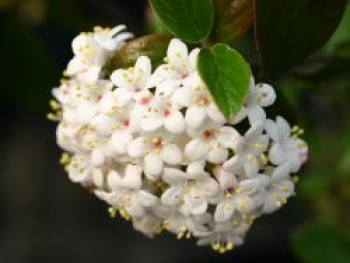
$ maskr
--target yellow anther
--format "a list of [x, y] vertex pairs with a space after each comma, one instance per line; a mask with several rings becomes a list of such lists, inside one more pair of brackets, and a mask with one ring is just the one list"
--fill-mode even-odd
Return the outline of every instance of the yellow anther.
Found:
[[222, 254], [226, 252], [226, 250], [227, 252], [226, 247], [222, 246], [221, 245], [218, 251], [220, 251], [218, 252]]
[[236, 220], [235, 220], [232, 222], [233, 226], [239, 226], [239, 222]]
[[233, 205], [229, 203], [225, 205], [225, 209], [227, 210], [231, 210], [233, 207]]
[[234, 248], [234, 244], [231, 242], [230, 242], [226, 244], [226, 249], [228, 250], [232, 250]]
[[212, 249], [215, 251], [219, 250], [220, 246], [220, 244], [216, 242], [217, 243], [212, 243]]
[[280, 189], [282, 192], [288, 192], [289, 188], [286, 186], [281, 186]]
[[109, 215], [111, 218], [115, 218], [117, 214], [117, 212], [113, 207], [109, 207], [108, 210]]
[[48, 120], [53, 121], [59, 121], [60, 119], [60, 117], [53, 113], [48, 113], [46, 117], [47, 117]]
[[299, 176], [293, 176], [292, 179], [293, 182], [296, 183], [299, 181]]
[[61, 157], [60, 158], [60, 163], [61, 165], [65, 165], [69, 164], [70, 160], [70, 157], [68, 153], [62, 153]]
[[59, 110], [61, 107], [61, 105], [55, 100], [50, 100], [50, 102], [49, 103], [51, 108], [55, 111]]
[[177, 239], [182, 239], [184, 236], [184, 232], [180, 232], [179, 234], [178, 232]]
[[298, 131], [299, 129], [299, 127], [297, 126], [293, 126], [292, 130], [291, 130], [293, 133]]

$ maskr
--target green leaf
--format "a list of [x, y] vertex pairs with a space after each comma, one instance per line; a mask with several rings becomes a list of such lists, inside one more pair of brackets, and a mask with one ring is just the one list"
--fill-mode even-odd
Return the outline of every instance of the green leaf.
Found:
[[349, 43], [350, 39], [350, 2], [348, 2], [342, 21], [335, 32], [332, 37], [328, 42], [325, 47], [325, 50], [331, 52], [337, 49], [338, 49], [339, 45], [341, 45], [344, 43]]
[[162, 22], [168, 31], [185, 41], [193, 43], [199, 42], [207, 37], [210, 33], [212, 27], [214, 16], [213, 6], [211, 0], [150, 0], [152, 6], [156, 14]]
[[296, 233], [294, 235], [292, 239], [292, 247], [298, 257], [305, 263], [350, 263], [350, 238], [348, 233], [328, 223], [318, 222], [314, 222], [305, 226]]
[[255, 24], [257, 43], [262, 65], [266, 73], [285, 69], [296, 64], [321, 47], [329, 38], [336, 29], [343, 15], [347, 1], [343, 0], [295, 0], [291, 1], [273, 0], [262, 0], [264, 1], [255, 0], [256, 26]]
[[251, 29], [254, 23], [254, 9], [253, 0], [214, 0], [213, 5], [214, 3], [215, 16], [214, 25], [211, 36], [211, 42], [219, 42], [229, 44], [231, 45], [235, 43], [247, 34], [248, 30]]
[[129, 42], [120, 49], [115, 55], [112, 60], [112, 69], [119, 68], [125, 68], [130, 67], [134, 65], [138, 57], [143, 56], [141, 55], [147, 56], [151, 59], [153, 67], [155, 67], [162, 63], [167, 51], [168, 45], [171, 39], [170, 35], [158, 34], [153, 34], [142, 37]]
[[230, 118], [239, 112], [249, 90], [251, 71], [249, 66], [240, 54], [225, 44], [218, 44], [208, 48], [201, 49], [198, 60], [198, 69], [201, 77], [207, 86], [215, 102], [226, 118]]

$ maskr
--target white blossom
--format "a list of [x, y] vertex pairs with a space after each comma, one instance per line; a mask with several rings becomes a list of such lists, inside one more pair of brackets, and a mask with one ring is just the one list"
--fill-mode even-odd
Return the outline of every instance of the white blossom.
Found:
[[73, 40], [73, 57], [66, 71], [66, 77], [58, 88], [53, 89], [54, 100], [50, 102], [53, 112], [48, 117], [59, 122], [56, 133], [58, 145], [65, 151], [60, 161], [65, 167], [72, 182], [78, 183], [94, 192], [96, 196], [108, 204], [111, 216], [119, 215], [125, 219], [131, 220], [135, 229], [150, 237], [160, 233], [164, 230], [176, 234], [178, 238], [197, 238], [199, 245], [211, 245], [213, 249], [221, 253], [228, 251], [243, 243], [245, 235], [255, 219], [264, 214], [273, 212], [282, 207], [294, 193], [295, 175], [307, 158], [308, 150], [306, 143], [298, 136], [302, 134], [301, 128], [291, 127], [281, 116], [274, 121], [268, 119], [264, 109], [275, 102], [276, 94], [272, 86], [265, 84], [256, 84], [252, 75], [249, 93], [240, 112], [228, 121], [218, 108], [198, 72], [197, 66], [198, 48], [189, 51], [186, 45], [178, 39], [171, 40], [163, 64], [152, 69], [151, 58], [140, 56], [131, 68], [110, 68], [110, 61], [114, 55], [132, 35], [123, 31], [125, 26], [118, 26], [113, 29], [96, 28], [93, 32], [81, 34]]

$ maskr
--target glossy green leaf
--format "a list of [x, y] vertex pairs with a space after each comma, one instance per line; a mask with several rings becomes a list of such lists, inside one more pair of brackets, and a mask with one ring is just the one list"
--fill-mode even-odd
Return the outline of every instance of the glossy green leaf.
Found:
[[211, 0], [150, 0], [152, 6], [156, 14], [169, 32], [183, 40], [192, 43], [199, 42], [207, 37], [210, 33], [212, 27], [214, 16], [213, 6]]
[[307, 225], [294, 234], [292, 241], [292, 247], [298, 257], [305, 263], [350, 263], [350, 240], [349, 233], [345, 232], [330, 224], [319, 222], [315, 222]]
[[320, 48], [329, 38], [336, 29], [343, 15], [347, 1], [343, 0], [295, 0], [291, 1], [273, 0], [255, 0], [256, 25], [255, 25], [258, 49], [259, 50], [261, 62], [265, 72], [278, 71], [294, 65], [304, 59], [313, 52]]
[[248, 30], [251, 29], [254, 23], [254, 9], [253, 0], [215, 0], [213, 1], [215, 13], [214, 25], [211, 36], [211, 42], [218, 42], [230, 44], [230, 45], [235, 43], [247, 34]]
[[134, 65], [138, 57], [143, 56], [141, 55], [147, 56], [151, 59], [153, 67], [155, 67], [162, 63], [167, 51], [168, 45], [171, 39], [170, 35], [158, 34], [148, 35], [134, 40], [129, 42], [120, 49], [115, 55], [112, 60], [112, 65], [111, 65], [113, 69], [118, 68], [123, 68], [130, 67]]
[[251, 71], [249, 66], [240, 54], [225, 44], [217, 44], [217, 45], [207, 48], [202, 49], [199, 55], [198, 62], [198, 69], [201, 77], [207, 86], [212, 96], [218, 107], [227, 118], [230, 118], [239, 112], [249, 90]]

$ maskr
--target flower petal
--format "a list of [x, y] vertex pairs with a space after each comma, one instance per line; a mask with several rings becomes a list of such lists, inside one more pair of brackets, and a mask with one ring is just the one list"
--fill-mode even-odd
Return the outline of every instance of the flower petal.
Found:
[[234, 205], [231, 200], [226, 200], [228, 201], [223, 201], [218, 204], [215, 211], [214, 216], [214, 220], [217, 222], [223, 222], [227, 221], [231, 219], [234, 212], [235, 211], [234, 206]]
[[270, 150], [269, 154], [269, 158], [270, 162], [276, 165], [279, 165], [283, 163], [286, 159], [284, 152], [279, 143], [274, 143]]
[[231, 172], [236, 172], [242, 167], [242, 163], [240, 157], [236, 155], [233, 156], [233, 157], [226, 161], [223, 165], [223, 167], [224, 171]]
[[142, 177], [141, 179], [142, 174], [142, 170], [140, 166], [138, 165], [132, 165], [130, 164], [126, 166], [125, 171], [124, 177], [122, 179], [122, 186], [125, 187], [132, 189], [137, 190], [141, 189], [142, 183]]
[[168, 131], [178, 134], [184, 132], [186, 127], [185, 121], [183, 116], [181, 112], [176, 110], [175, 110], [171, 112], [169, 116], [165, 117], [164, 122], [164, 126]]
[[261, 83], [256, 86], [259, 92], [259, 104], [263, 107], [267, 107], [271, 105], [275, 102], [276, 98], [276, 94], [275, 91], [271, 85], [263, 83]]
[[150, 59], [146, 56], [140, 56], [137, 60], [134, 67], [134, 78], [139, 86], [138, 88], [144, 87], [147, 79], [151, 74], [151, 72], [152, 68]]
[[164, 98], [169, 98], [177, 88], [181, 85], [180, 81], [175, 80], [171, 79], [168, 79], [158, 85], [157, 85], [155, 94], [156, 94], [157, 97]]
[[80, 125], [86, 125], [90, 122], [97, 112], [95, 104], [94, 104], [90, 102], [82, 102], [78, 107], [76, 112], [77, 120], [78, 121]]
[[150, 193], [146, 191], [142, 190], [140, 192], [139, 190], [138, 198], [141, 204], [145, 207], [151, 207], [155, 205], [157, 201], [157, 197]]
[[104, 164], [106, 157], [105, 159], [105, 155], [102, 149], [96, 148], [92, 151], [91, 156], [91, 163], [95, 166], [100, 166]]
[[238, 145], [241, 140], [241, 136], [237, 131], [237, 130], [232, 127], [226, 126], [224, 126], [219, 129], [219, 134], [218, 139], [222, 145], [226, 148], [236, 149]]
[[282, 117], [278, 116], [276, 119], [276, 122], [279, 128], [281, 136], [281, 139], [287, 139], [289, 136], [290, 138], [291, 130], [289, 123]]
[[208, 155], [207, 158], [208, 161], [214, 164], [220, 164], [226, 161], [228, 157], [229, 153], [227, 149], [223, 148], [215, 148], [211, 150]]
[[126, 130], [119, 130], [115, 132], [114, 132], [111, 138], [111, 140], [113, 147], [118, 154], [123, 154], [127, 152], [127, 149], [129, 145], [132, 141], [132, 135]]
[[185, 44], [181, 41], [178, 39], [172, 39], [170, 43], [168, 48], [167, 55], [168, 58], [170, 63], [177, 68], [183, 68], [184, 63], [185, 65], [187, 64], [188, 56], [188, 50], [186, 44]]
[[206, 113], [205, 108], [195, 105], [193, 105], [188, 108], [186, 112], [185, 119], [188, 126], [194, 129], [196, 129], [197, 128], [203, 124], [206, 116]]
[[257, 123], [264, 123], [266, 120], [266, 114], [263, 108], [259, 106], [255, 106], [255, 107], [249, 110], [248, 115], [249, 122], [252, 126], [253, 125]]
[[158, 178], [162, 172], [163, 166], [163, 161], [159, 155], [150, 153], [152, 154], [150, 154], [146, 155], [144, 159], [144, 170], [145, 174], [150, 180], [154, 180]]
[[188, 159], [192, 161], [197, 160], [203, 158], [206, 154], [206, 148], [202, 141], [199, 139], [195, 139], [191, 141], [185, 146], [185, 154]]
[[122, 88], [127, 89], [131, 91], [132, 89], [132, 83], [128, 80], [132, 78], [132, 77], [129, 72], [123, 69], [116, 69], [111, 75], [111, 80], [114, 85], [119, 88]]
[[176, 89], [173, 94], [171, 100], [175, 105], [182, 107], [188, 107], [192, 104], [193, 94], [194, 93], [192, 89], [187, 87], [181, 87], [177, 89]]
[[163, 124], [163, 118], [154, 116], [150, 116], [142, 119], [140, 125], [141, 129], [147, 132], [155, 131], [156, 130], [160, 128]]
[[109, 188], [113, 191], [117, 191], [119, 189], [123, 186], [121, 177], [117, 171], [113, 170], [109, 172], [107, 176], [107, 184]]
[[213, 102], [208, 108], [207, 106], [207, 113], [210, 119], [217, 123], [222, 124], [224, 124], [226, 122], [226, 118], [225, 117], [222, 113]]
[[162, 178], [163, 180], [171, 185], [179, 184], [183, 182], [186, 178], [186, 173], [178, 169], [172, 168], [164, 168], [163, 175], [162, 173]]
[[173, 144], [169, 144], [164, 146], [162, 152], [163, 161], [170, 165], [176, 165], [181, 164], [182, 160], [182, 152], [178, 145]]
[[123, 107], [128, 103], [130, 102], [132, 98], [132, 94], [130, 90], [125, 88], [118, 88], [114, 90], [113, 93], [115, 101], [117, 107]]
[[144, 149], [144, 138], [142, 137], [138, 137], [131, 142], [128, 147], [128, 154], [131, 155], [129, 156], [134, 158], [141, 157], [143, 155]]
[[189, 212], [194, 215], [201, 215], [205, 213], [207, 209], [208, 205], [208, 202], [203, 198], [196, 198], [188, 197], [188, 195], [185, 196], [189, 198], [186, 198], [185, 203], [187, 203], [188, 204]]
[[182, 194], [183, 188], [178, 186], [172, 186], [163, 193], [161, 197], [161, 202], [166, 205], [172, 206], [180, 203], [182, 196]]

